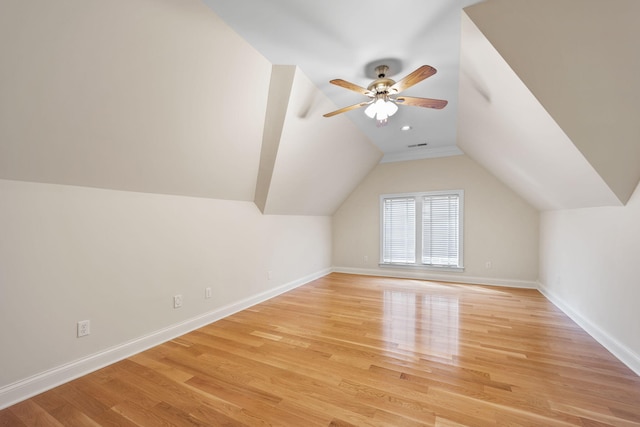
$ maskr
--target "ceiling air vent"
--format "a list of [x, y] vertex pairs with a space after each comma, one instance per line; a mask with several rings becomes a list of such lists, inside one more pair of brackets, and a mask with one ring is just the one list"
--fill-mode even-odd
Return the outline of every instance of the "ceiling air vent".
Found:
[[408, 145], [408, 149], [409, 148], [423, 147], [427, 146], [427, 143], [420, 143], [416, 144]]

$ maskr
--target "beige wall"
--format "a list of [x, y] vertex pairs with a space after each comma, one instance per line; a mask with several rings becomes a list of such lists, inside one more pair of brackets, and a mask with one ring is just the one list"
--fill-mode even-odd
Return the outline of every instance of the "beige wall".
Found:
[[[538, 275], [538, 212], [512, 191], [467, 156], [449, 157], [378, 165], [342, 205], [333, 217], [333, 264], [338, 270], [376, 274], [395, 274], [447, 280], [535, 287]], [[382, 268], [378, 268], [379, 252], [379, 196], [382, 194], [454, 189], [463, 189], [465, 193], [464, 234], [464, 257], [465, 271], [461, 273], [450, 273]], [[485, 268], [488, 261], [492, 264], [491, 268]]]
[[541, 216], [540, 265], [540, 285], [544, 293], [557, 305], [626, 364], [640, 374], [640, 316], [637, 311], [640, 298], [640, 264], [637, 259], [640, 252], [640, 185], [635, 191], [625, 207], [606, 207], [544, 212]]
[[[299, 140], [289, 136], [291, 151], [280, 146], [278, 156], [288, 156], [296, 149], [305, 151], [294, 160], [322, 159], [338, 168], [321, 170], [344, 188], [318, 196], [316, 168], [306, 172], [294, 184], [302, 196], [276, 213], [300, 214], [298, 207], [314, 204], [300, 215], [261, 215], [254, 202], [272, 64], [233, 31], [200, 0], [85, 0], [7, 0], [0, 4], [0, 178], [0, 407], [140, 348], [176, 334], [203, 321], [264, 298], [328, 271], [331, 265], [331, 221], [327, 215], [371, 167], [381, 154], [361, 134], [347, 156], [322, 142], [324, 138], [344, 147], [334, 135], [346, 126], [354, 127], [343, 117], [344, 127], [319, 115], [336, 107], [319, 105], [314, 117], [296, 125]], [[76, 321], [91, 319], [91, 336], [76, 339]], [[175, 311], [171, 305], [174, 294], [183, 294], [185, 307]], [[313, 93], [302, 92], [287, 108], [297, 107]], [[213, 287], [213, 298], [204, 300], [204, 287]], [[314, 133], [314, 150], [309, 150], [309, 133]]]
[[[330, 218], [307, 216], [263, 216], [252, 202], [230, 201], [0, 180], [0, 346], [0, 408], [4, 386], [64, 365], [207, 313], [330, 269]], [[91, 320], [91, 335], [76, 339], [76, 321]], [[184, 307], [174, 310], [172, 296], [183, 294]], [[205, 287], [212, 287], [213, 298], [204, 299]]]

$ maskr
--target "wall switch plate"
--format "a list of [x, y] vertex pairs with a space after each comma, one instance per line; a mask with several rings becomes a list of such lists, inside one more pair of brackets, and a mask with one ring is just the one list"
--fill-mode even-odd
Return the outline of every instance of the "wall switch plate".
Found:
[[206, 289], [205, 287], [205, 298], [208, 299], [212, 297], [212, 289], [211, 287], [207, 287]]
[[174, 309], [181, 308], [183, 303], [183, 299], [182, 295], [176, 295], [173, 297], [173, 301]]
[[90, 334], [90, 321], [88, 320], [82, 320], [84, 321], [79, 321], [77, 324], [77, 337], [82, 337], [86, 336]]

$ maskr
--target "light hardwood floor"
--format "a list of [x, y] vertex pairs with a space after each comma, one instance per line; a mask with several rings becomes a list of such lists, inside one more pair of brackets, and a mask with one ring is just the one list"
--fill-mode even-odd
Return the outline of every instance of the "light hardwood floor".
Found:
[[640, 379], [536, 291], [529, 290], [333, 274], [11, 407], [0, 412], [0, 425], [21, 426], [162, 426], [166, 425], [191, 426], [442, 426], [640, 426]]

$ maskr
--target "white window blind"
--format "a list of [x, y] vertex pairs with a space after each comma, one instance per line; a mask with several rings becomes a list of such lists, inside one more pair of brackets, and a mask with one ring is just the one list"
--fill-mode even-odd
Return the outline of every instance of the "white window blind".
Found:
[[416, 258], [415, 253], [416, 236], [415, 233], [416, 201], [414, 197], [401, 197], [384, 199], [383, 206], [383, 222], [384, 226], [383, 239], [383, 262], [388, 263], [415, 263]]
[[422, 202], [422, 263], [427, 265], [450, 266], [459, 266], [459, 194], [444, 194], [432, 196], [424, 196]]
[[422, 193], [411, 193], [381, 196], [381, 264], [393, 264], [411, 266], [462, 268], [462, 236], [463, 190]]

